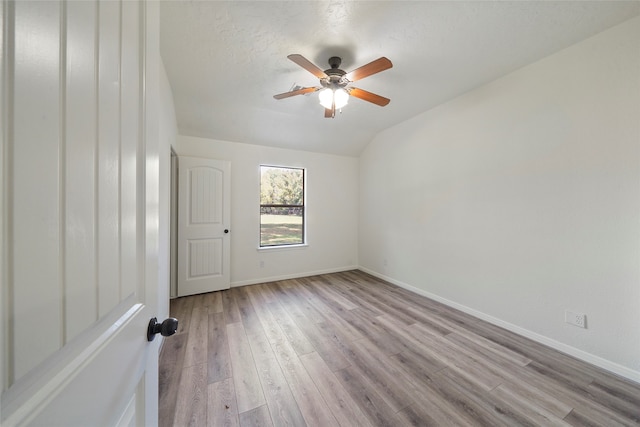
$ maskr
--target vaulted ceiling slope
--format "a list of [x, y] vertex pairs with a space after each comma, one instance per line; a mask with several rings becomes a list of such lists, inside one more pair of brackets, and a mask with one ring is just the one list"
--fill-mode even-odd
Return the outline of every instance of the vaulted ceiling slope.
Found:
[[[352, 156], [357, 156], [377, 133], [453, 98], [640, 14], [640, 2], [596, 1], [408, 1], [165, 1], [161, 2], [161, 53], [173, 92], [180, 134], [229, 141]], [[295, 86], [317, 86], [317, 78], [286, 58], [291, 53], [302, 54], [322, 69], [329, 68], [327, 61], [332, 56], [342, 57], [342, 68], [347, 72], [382, 56], [389, 57], [394, 67], [357, 83], [360, 88], [390, 98], [392, 103], [382, 107], [353, 98], [335, 119], [326, 119], [315, 93], [276, 101], [272, 95], [288, 91]]]

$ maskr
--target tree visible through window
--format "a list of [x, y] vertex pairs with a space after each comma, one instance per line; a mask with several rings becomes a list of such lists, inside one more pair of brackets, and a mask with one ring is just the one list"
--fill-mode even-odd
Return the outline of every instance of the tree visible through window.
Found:
[[304, 228], [305, 211], [304, 206], [304, 169], [268, 166], [261, 166], [260, 227], [260, 247], [301, 244], [305, 243]]

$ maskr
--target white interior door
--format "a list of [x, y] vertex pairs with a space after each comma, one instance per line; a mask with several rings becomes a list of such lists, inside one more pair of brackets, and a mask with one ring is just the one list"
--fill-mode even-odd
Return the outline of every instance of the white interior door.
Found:
[[178, 296], [190, 295], [230, 288], [230, 228], [230, 163], [226, 161], [178, 156]]
[[83, 426], [94, 425], [152, 425], [157, 423], [157, 364], [159, 339], [149, 343], [146, 338], [147, 323], [157, 310], [158, 161], [157, 124], [158, 5], [151, 2], [86, 1], [78, 2], [39, 1], [9, 2], [2, 2], [2, 92], [0, 184], [2, 283], [1, 425]]

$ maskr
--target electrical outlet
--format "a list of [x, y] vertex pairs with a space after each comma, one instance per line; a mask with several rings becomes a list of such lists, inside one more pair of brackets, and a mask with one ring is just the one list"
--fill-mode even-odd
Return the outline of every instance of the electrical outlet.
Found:
[[586, 315], [584, 314], [572, 312], [568, 310], [565, 310], [565, 322], [581, 328], [586, 328]]

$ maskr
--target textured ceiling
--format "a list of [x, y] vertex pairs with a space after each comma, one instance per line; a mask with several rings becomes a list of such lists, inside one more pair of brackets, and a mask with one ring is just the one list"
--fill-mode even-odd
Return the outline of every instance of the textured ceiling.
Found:
[[[165, 1], [161, 2], [161, 52], [173, 92], [180, 134], [236, 142], [353, 156], [357, 156], [377, 133], [459, 95], [640, 14], [640, 2], [592, 1], [517, 1], [513, 2], [457, 1]], [[382, 107], [353, 98], [335, 119], [326, 119], [315, 93], [276, 101], [272, 95], [290, 90], [294, 86], [318, 86], [318, 79], [286, 58], [293, 53], [301, 54], [323, 69], [329, 68], [327, 61], [330, 56], [340, 56], [343, 60], [341, 68], [348, 72], [384, 55], [393, 62], [393, 68], [358, 81], [357, 87], [390, 98], [390, 105]]]

